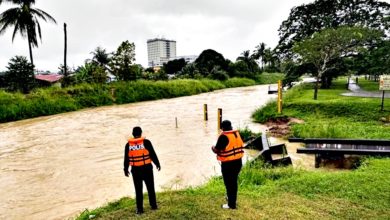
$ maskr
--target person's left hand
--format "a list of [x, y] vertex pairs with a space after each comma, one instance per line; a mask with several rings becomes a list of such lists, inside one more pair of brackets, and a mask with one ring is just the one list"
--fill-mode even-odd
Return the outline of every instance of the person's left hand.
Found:
[[129, 177], [129, 171], [128, 170], [124, 170], [124, 175], [127, 177]]
[[216, 146], [212, 146], [211, 149], [214, 153], [217, 153], [219, 151], [214, 147]]
[[159, 172], [161, 170], [161, 166], [158, 166], [156, 167]]

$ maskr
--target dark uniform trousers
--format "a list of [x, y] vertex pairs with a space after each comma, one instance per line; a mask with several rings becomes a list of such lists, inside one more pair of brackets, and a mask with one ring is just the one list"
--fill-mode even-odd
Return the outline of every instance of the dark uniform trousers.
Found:
[[234, 209], [236, 208], [236, 204], [238, 188], [238, 176], [242, 167], [242, 159], [226, 162], [221, 163], [221, 169], [224, 182], [226, 189], [228, 199], [228, 203], [229, 207]]
[[152, 209], [156, 209], [157, 207], [155, 191], [154, 182], [153, 171], [153, 167], [150, 163], [146, 165], [142, 166], [132, 166], [131, 172], [133, 177], [134, 186], [135, 186], [137, 210], [143, 212], [143, 181], [144, 181], [147, 188], [149, 200], [149, 203]]

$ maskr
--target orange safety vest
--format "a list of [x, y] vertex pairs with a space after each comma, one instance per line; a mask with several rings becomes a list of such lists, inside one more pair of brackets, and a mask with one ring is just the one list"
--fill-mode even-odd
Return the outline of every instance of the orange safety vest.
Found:
[[151, 162], [150, 155], [149, 156], [149, 151], [145, 148], [144, 143], [144, 137], [140, 137], [142, 138], [130, 138], [128, 141], [129, 145], [129, 149], [128, 153], [130, 166], [141, 166], [152, 163]]
[[217, 153], [217, 159], [222, 162], [226, 162], [236, 160], [242, 158], [244, 153], [243, 149], [244, 149], [243, 145], [244, 145], [239, 133], [236, 129], [231, 131], [224, 131], [220, 134], [227, 136], [229, 141], [228, 144], [225, 149]]

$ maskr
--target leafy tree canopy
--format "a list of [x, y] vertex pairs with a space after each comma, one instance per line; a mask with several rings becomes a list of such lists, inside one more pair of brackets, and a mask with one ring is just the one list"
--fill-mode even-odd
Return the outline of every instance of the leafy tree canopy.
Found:
[[177, 59], [169, 61], [168, 62], [163, 64], [163, 68], [167, 75], [168, 74], [174, 74], [182, 70], [185, 65], [186, 67], [186, 63], [187, 64], [184, 58], [180, 58], [182, 59]]
[[80, 67], [77, 71], [75, 75], [75, 79], [76, 83], [81, 83], [85, 82], [90, 83], [99, 83], [101, 84], [106, 82], [107, 80], [107, 75], [103, 67], [100, 66], [95, 63], [85, 63], [85, 65]]
[[316, 0], [315, 2], [292, 8], [289, 16], [287, 20], [283, 21], [279, 29], [279, 33], [280, 39], [277, 48], [279, 54], [287, 56], [291, 55], [291, 49], [295, 43], [309, 37], [314, 33], [327, 28], [336, 28], [340, 26], [362, 26], [381, 30], [388, 31], [390, 26], [390, 21], [389, 17], [390, 13], [390, 4], [388, 3], [375, 0]]
[[110, 63], [111, 70], [114, 75], [120, 80], [136, 80], [137, 75], [136, 68], [132, 67], [133, 63], [135, 60], [135, 45], [126, 40], [127, 41], [122, 42], [112, 57]]
[[11, 58], [7, 68], [8, 70], [6, 73], [6, 77], [8, 82], [9, 88], [9, 90], [14, 91], [21, 91], [24, 93], [28, 93], [34, 86], [35, 79], [34, 78], [34, 66], [28, 61], [26, 57], [22, 56], [16, 56], [12, 58]]
[[350, 65], [355, 68], [356, 74], [364, 74], [377, 75], [375, 76], [386, 74], [390, 74], [390, 41], [388, 40], [383, 41], [374, 48], [364, 53], [359, 56], [355, 57], [350, 60]]
[[357, 54], [366, 50], [365, 46], [371, 42], [379, 42], [384, 34], [380, 31], [362, 27], [349, 27], [345, 26], [335, 29], [326, 29], [315, 34], [311, 37], [294, 45], [293, 51], [298, 54], [302, 63], [312, 63], [315, 67], [317, 71], [314, 75], [317, 79], [317, 83], [315, 89], [314, 99], [317, 99], [317, 95], [318, 83], [324, 73], [331, 70], [335, 65], [334, 61], [340, 58]]
[[101, 47], [97, 47], [91, 54], [93, 55], [92, 62], [106, 69], [106, 68], [109, 63], [111, 59], [111, 53], [106, 52], [106, 49], [105, 49]]
[[225, 59], [222, 54], [219, 53], [211, 49], [208, 49], [203, 51], [195, 61], [195, 64], [197, 68], [203, 76], [207, 76], [208, 75], [212, 72], [214, 68], [219, 68], [220, 70], [227, 71], [229, 62], [225, 60]]

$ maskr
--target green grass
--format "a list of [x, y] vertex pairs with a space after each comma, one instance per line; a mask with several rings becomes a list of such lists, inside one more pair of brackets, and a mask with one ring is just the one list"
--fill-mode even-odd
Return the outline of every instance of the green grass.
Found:
[[[390, 159], [377, 159], [371, 158], [365, 160], [361, 168], [353, 171], [340, 171], [328, 172], [323, 170], [307, 171], [291, 168], [269, 168], [260, 162], [256, 162], [244, 167], [240, 175], [239, 183], [238, 210], [223, 210], [219, 207], [224, 202], [224, 186], [221, 177], [215, 177], [203, 186], [177, 191], [167, 191], [157, 194], [159, 210], [153, 211], [147, 208], [142, 216], [135, 216], [135, 200], [130, 198], [124, 198], [97, 209], [83, 212], [77, 219], [89, 219], [90, 215], [97, 219], [388, 219], [390, 213]], [[143, 206], [148, 207], [147, 196]]]
[[362, 87], [360, 88], [367, 91], [379, 91], [379, 83], [378, 81], [374, 82], [376, 81], [366, 79], [362, 77], [361, 76], [358, 80], [358, 86]]
[[336, 80], [331, 89], [320, 89], [318, 95], [318, 100], [313, 100], [313, 85], [304, 85], [293, 88], [286, 93], [283, 102], [283, 114], [278, 114], [275, 101], [267, 104], [267, 105], [257, 110], [252, 116], [255, 121], [263, 123], [269, 119], [281, 117], [293, 117], [303, 119], [305, 124], [294, 124], [292, 127], [292, 135], [296, 137], [311, 138], [309, 137], [336, 138], [357, 138], [380, 139], [390, 139], [390, 127], [379, 120], [383, 117], [388, 117], [390, 114], [390, 103], [387, 99], [385, 102], [385, 111], [380, 111], [381, 99], [377, 98], [371, 98], [349, 97], [341, 96], [341, 93], [345, 92], [345, 80]]
[[[84, 108], [120, 104], [159, 99], [193, 95], [214, 90], [234, 87], [247, 86], [258, 84], [254, 80], [242, 78], [232, 78], [225, 81], [221, 81], [205, 79], [198, 80], [186, 79], [166, 81], [149, 81], [141, 80], [133, 82], [117, 82], [103, 85], [91, 84], [83, 84], [70, 87], [64, 89], [56, 87], [35, 90], [27, 95], [16, 93], [10, 93], [0, 90], [0, 123], [42, 116], [49, 115], [78, 110]], [[268, 78], [265, 74], [264, 78]]]
[[261, 133], [256, 133], [252, 132], [247, 126], [243, 128], [239, 128], [238, 130], [241, 137], [244, 142], [248, 141], [250, 139], [255, 138], [261, 136]]
[[285, 75], [281, 73], [263, 73], [259, 75], [258, 75], [256, 79], [256, 82], [260, 84], [272, 84], [277, 83], [278, 80], [283, 80], [283, 79]]

